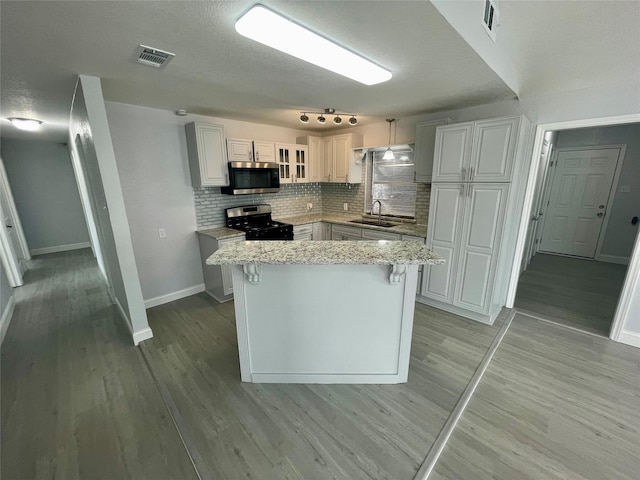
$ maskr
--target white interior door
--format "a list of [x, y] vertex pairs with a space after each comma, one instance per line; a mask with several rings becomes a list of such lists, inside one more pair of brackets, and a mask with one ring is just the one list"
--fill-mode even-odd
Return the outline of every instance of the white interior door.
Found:
[[603, 222], [620, 152], [618, 148], [609, 149], [589, 149], [562, 151], [558, 152], [548, 205], [546, 211], [540, 251], [551, 253], [563, 254], [590, 258], [594, 257]]

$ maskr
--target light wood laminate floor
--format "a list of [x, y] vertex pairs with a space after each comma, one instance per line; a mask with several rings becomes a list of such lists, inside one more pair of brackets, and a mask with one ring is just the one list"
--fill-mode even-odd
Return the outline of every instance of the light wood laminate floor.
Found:
[[602, 338], [576, 332], [550, 323], [517, 315], [496, 353], [437, 464], [429, 480], [458, 479], [537, 479], [591, 479], [596, 480], [639, 479], [640, 469], [640, 350]]
[[197, 466], [204, 478], [314, 479], [412, 479], [495, 336], [504, 317], [491, 327], [421, 305], [416, 305], [409, 382], [403, 385], [288, 385], [241, 383], [238, 358], [233, 303], [217, 304], [204, 293], [148, 310], [154, 338], [144, 343], [144, 351], [149, 357], [159, 381], [166, 387], [185, 424], [193, 456], [203, 460]]
[[14, 290], [17, 305], [1, 350], [1, 479], [9, 480], [62, 479], [66, 480], [125, 479], [178, 479], [183, 480], [197, 479], [196, 473], [138, 348], [133, 346], [130, 334], [109, 298], [91, 251], [87, 249], [34, 257], [25, 278], [26, 285]]
[[626, 273], [627, 267], [623, 265], [538, 253], [532, 260], [529, 266], [519, 280], [515, 303], [516, 308], [564, 325], [599, 335], [608, 337], [613, 318]]

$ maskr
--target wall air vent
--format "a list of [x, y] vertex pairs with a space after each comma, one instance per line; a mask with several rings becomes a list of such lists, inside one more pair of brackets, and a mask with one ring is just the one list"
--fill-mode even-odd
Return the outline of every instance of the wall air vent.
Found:
[[162, 68], [176, 55], [172, 53], [143, 45], [139, 45], [137, 52], [137, 61], [139, 63], [157, 68]]
[[496, 33], [495, 31], [499, 25], [498, 20], [498, 10], [496, 5], [495, 0], [485, 0], [485, 5], [482, 24], [485, 30], [492, 40], [495, 42], [496, 38]]

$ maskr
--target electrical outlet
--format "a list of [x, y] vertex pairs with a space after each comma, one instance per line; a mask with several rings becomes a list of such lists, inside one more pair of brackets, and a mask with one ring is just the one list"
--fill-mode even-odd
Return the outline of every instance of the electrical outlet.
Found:
[[343, 209], [344, 211], [348, 211], [348, 203], [344, 202], [346, 203], [343, 203]]
[[166, 238], [166, 232], [164, 228], [160, 228], [159, 230], [158, 228], [158, 233], [160, 238]]
[[620, 188], [620, 192], [623, 193], [629, 193], [631, 191], [631, 187], [629, 186], [623, 186]]
[[313, 207], [313, 204], [310, 202], [308, 202], [307, 205], [307, 211], [311, 211]]

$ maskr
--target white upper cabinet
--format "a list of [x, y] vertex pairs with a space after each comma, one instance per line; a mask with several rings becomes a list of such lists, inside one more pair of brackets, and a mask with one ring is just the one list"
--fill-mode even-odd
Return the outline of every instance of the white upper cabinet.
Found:
[[295, 144], [275, 144], [276, 156], [276, 162], [279, 166], [280, 176], [280, 183], [304, 183], [308, 182], [308, 152], [306, 146]]
[[296, 142], [307, 146], [307, 152], [308, 156], [307, 160], [308, 164], [307, 166], [308, 170], [307, 177], [309, 182], [322, 182], [327, 181], [327, 177], [325, 176], [324, 159], [324, 145], [322, 137], [306, 136], [302, 137], [297, 137]]
[[229, 138], [227, 141], [228, 161], [233, 161], [243, 161], [242, 162], [253, 161], [253, 144], [252, 140], [238, 139], [233, 139]]
[[297, 142], [308, 146], [308, 165], [310, 169], [308, 175], [308, 181], [315, 182], [348, 183], [361, 183], [362, 169], [359, 159], [354, 157], [353, 149], [362, 147], [362, 135], [351, 133], [324, 137], [318, 137], [306, 136], [297, 138]]
[[268, 162], [275, 162], [275, 146], [274, 142], [256, 141], [245, 139], [229, 138], [227, 142], [228, 157], [229, 161], [245, 161]]
[[475, 123], [470, 166], [468, 174], [468, 182], [507, 182], [511, 180], [512, 171], [518, 131], [519, 118], [512, 118], [482, 121]]
[[275, 162], [275, 146], [274, 142], [257, 141], [253, 141], [254, 160], [257, 162]]
[[415, 164], [415, 181], [419, 183], [430, 183], [432, 179], [436, 132], [436, 127], [450, 123], [450, 118], [417, 123], [416, 127], [415, 148], [414, 160]]
[[228, 186], [227, 156], [225, 146], [224, 126], [220, 125], [194, 122], [185, 125], [188, 155], [193, 186]]
[[432, 182], [452, 182], [467, 181], [466, 177], [466, 173], [470, 159], [470, 155], [472, 143], [473, 126], [473, 122], [469, 122], [439, 127], [437, 126], [435, 144]]
[[462, 123], [437, 127], [436, 132], [433, 173], [432, 182], [511, 182], [517, 140], [520, 121], [520, 117], [510, 117], [483, 121]]

